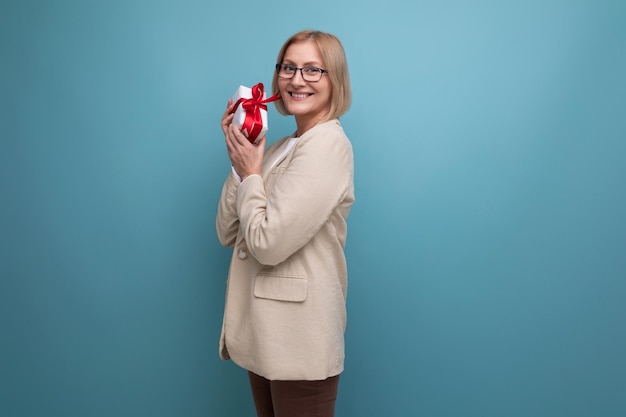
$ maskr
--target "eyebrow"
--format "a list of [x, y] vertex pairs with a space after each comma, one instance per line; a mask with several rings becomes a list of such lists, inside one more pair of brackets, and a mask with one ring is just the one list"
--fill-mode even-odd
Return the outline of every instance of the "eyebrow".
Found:
[[[312, 61], [308, 62], [305, 62], [302, 67], [307, 67], [311, 66], [318, 67], [322, 67], [324, 66], [320, 63], [316, 61]], [[296, 65], [294, 61], [287, 59], [283, 59], [283, 63], [291, 64], [292, 65]]]

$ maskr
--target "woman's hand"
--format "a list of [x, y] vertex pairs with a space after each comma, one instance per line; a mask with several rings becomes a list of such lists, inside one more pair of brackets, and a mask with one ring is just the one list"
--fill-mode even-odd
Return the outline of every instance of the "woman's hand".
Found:
[[226, 110], [222, 118], [221, 126], [224, 133], [228, 154], [234, 169], [243, 181], [246, 177], [255, 174], [261, 174], [262, 164], [266, 140], [265, 137], [260, 138], [256, 144], [251, 144], [238, 127], [232, 125], [234, 114], [229, 114], [232, 111], [233, 103], [231, 98], [227, 104]]
[[234, 117], [234, 111], [231, 115], [231, 111], [233, 110], [233, 100], [229, 99], [227, 103], [226, 109], [222, 117], [221, 124], [222, 129], [225, 136], [227, 135], [228, 128], [232, 122], [232, 121]]

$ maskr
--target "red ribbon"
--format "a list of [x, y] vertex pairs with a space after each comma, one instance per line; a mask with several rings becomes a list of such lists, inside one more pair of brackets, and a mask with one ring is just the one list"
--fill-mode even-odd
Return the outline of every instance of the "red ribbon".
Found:
[[247, 137], [250, 142], [254, 143], [257, 137], [260, 133], [263, 127], [261, 112], [261, 110], [267, 111], [266, 103], [268, 103], [280, 99], [279, 93], [277, 93], [271, 97], [264, 100], [262, 100], [264, 92], [264, 86], [262, 83], [258, 83], [251, 88], [252, 96], [251, 98], [240, 98], [233, 107], [231, 113], [235, 112], [239, 105], [241, 105], [245, 112], [245, 118], [241, 128], [241, 130], [247, 132]]

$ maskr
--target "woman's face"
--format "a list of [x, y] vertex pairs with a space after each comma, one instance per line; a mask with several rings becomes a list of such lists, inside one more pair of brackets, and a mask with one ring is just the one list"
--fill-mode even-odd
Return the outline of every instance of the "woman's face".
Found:
[[[292, 79], [278, 78], [278, 86], [284, 106], [289, 112], [295, 116], [299, 135], [314, 126], [329, 110], [331, 94], [331, 84], [327, 74], [322, 75], [321, 79], [316, 82], [308, 82], [303, 79], [301, 71], [297, 70]], [[286, 50], [282, 63], [292, 65], [298, 68], [313, 66], [322, 69], [326, 68], [316, 44], [312, 41], [305, 41], [292, 44]]]

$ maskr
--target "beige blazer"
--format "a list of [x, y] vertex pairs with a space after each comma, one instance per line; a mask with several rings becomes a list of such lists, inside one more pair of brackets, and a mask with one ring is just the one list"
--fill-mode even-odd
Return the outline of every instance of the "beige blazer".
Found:
[[346, 219], [354, 200], [352, 147], [338, 120], [332, 120], [317, 125], [302, 135], [289, 152], [270, 168], [287, 144], [289, 136], [273, 143], [265, 153], [262, 175], [249, 176], [242, 183], [230, 174], [223, 185], [216, 221], [217, 234], [222, 245], [234, 248], [229, 272], [219, 353], [222, 359], [231, 359], [241, 367], [271, 380], [319, 380], [342, 373], [344, 364], [344, 335], [346, 324], [347, 269], [344, 253], [347, 232]]

